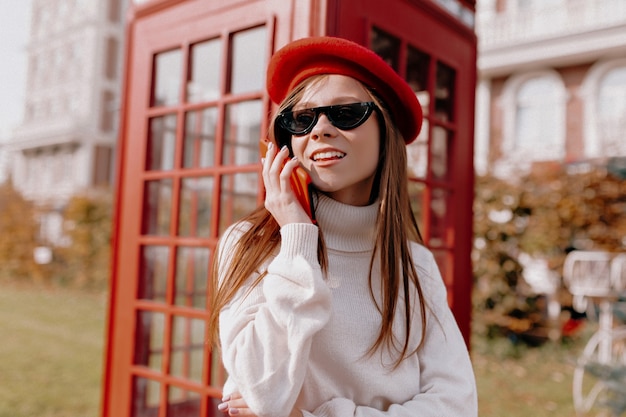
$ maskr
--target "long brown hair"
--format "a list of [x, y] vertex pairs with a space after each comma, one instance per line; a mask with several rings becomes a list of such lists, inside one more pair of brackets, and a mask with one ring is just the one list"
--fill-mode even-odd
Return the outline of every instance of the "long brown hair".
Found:
[[[380, 289], [382, 305], [377, 305], [382, 317], [380, 333], [369, 352], [373, 353], [383, 345], [398, 352], [395, 367], [424, 344], [426, 324], [426, 304], [416, 269], [411, 256], [410, 241], [422, 243], [421, 235], [411, 208], [408, 191], [407, 156], [405, 143], [385, 105], [373, 91], [365, 89], [379, 108], [379, 120], [381, 127], [380, 156], [376, 179], [372, 192], [372, 200], [380, 199], [380, 206], [376, 224], [375, 245], [370, 264], [370, 292], [376, 304], [374, 293]], [[218, 249], [212, 265], [210, 296], [212, 302], [209, 323], [209, 333], [214, 343], [218, 343], [218, 324], [219, 313], [233, 298], [251, 276], [258, 275], [252, 287], [258, 284], [266, 274], [258, 270], [280, 244], [280, 228], [270, 213], [262, 205], [243, 219], [251, 225], [238, 241], [231, 259], [238, 260], [228, 265], [226, 271], [218, 271]], [[419, 305], [422, 326], [420, 342], [416, 349], [409, 352], [409, 346], [413, 307], [416, 301]], [[291, 107], [300, 100], [306, 87], [326, 77], [322, 75], [309, 78], [299, 85], [280, 106], [278, 112]], [[393, 333], [393, 322], [400, 300], [404, 300], [405, 326], [405, 339], [400, 347]], [[322, 231], [320, 230], [318, 244], [318, 257], [323, 272], [327, 270], [327, 258]], [[380, 275], [388, 279], [381, 279], [381, 289], [373, 288], [371, 271], [377, 256], [380, 260]], [[411, 283], [417, 290], [418, 300], [411, 300]], [[274, 137], [274, 119], [270, 124], [269, 130]]]

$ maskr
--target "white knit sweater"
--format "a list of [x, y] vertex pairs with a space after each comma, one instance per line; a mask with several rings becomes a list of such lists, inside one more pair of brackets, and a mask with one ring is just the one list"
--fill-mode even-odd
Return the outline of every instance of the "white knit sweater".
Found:
[[[223, 393], [240, 392], [250, 408], [260, 417], [287, 417], [295, 406], [306, 416], [347, 417], [351, 416], [474, 417], [478, 414], [475, 381], [467, 349], [446, 301], [446, 290], [432, 254], [421, 245], [411, 243], [411, 250], [428, 306], [425, 345], [394, 369], [394, 349], [380, 349], [372, 354], [367, 354], [380, 331], [381, 316], [371, 297], [368, 276], [378, 204], [365, 207], [346, 206], [322, 195], [319, 200], [316, 215], [328, 249], [329, 268], [327, 278], [322, 275], [317, 256], [318, 227], [310, 224], [291, 224], [281, 228], [281, 249], [263, 266], [269, 273], [251, 293], [246, 286], [220, 313], [220, 336], [224, 366], [229, 375]], [[232, 227], [224, 237], [221, 249], [223, 262], [231, 262], [232, 247], [247, 225], [240, 224]], [[421, 320], [417, 305], [413, 314], [410, 349], [416, 348], [421, 336]], [[400, 344], [404, 341], [404, 312], [400, 301], [394, 326]], [[373, 288], [377, 293], [381, 276], [375, 272]]]

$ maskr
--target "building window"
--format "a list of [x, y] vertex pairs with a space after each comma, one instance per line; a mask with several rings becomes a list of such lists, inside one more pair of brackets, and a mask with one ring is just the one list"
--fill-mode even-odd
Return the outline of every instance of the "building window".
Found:
[[564, 88], [560, 80], [552, 75], [539, 75], [531, 78], [523, 82], [518, 89], [515, 99], [515, 125], [513, 143], [513, 150], [522, 151], [534, 160], [545, 160], [558, 159], [562, 156], [564, 149], [565, 111], [565, 97]]
[[121, 21], [122, 10], [122, 6], [120, 0], [110, 0], [108, 6], [108, 13], [109, 21], [115, 23], [116, 23]]
[[106, 41], [106, 47], [105, 64], [104, 68], [105, 72], [105, 75], [108, 80], [115, 80], [117, 76], [118, 68], [119, 47], [119, 43], [117, 39], [113, 37], [108, 37]]
[[494, 97], [494, 103], [500, 103], [502, 114], [501, 125], [500, 149], [493, 166], [494, 175], [505, 177], [517, 172], [525, 172], [532, 168], [533, 162], [546, 161], [561, 161], [565, 155], [566, 107], [567, 93], [563, 82], [559, 74], [553, 71], [543, 71], [520, 74], [513, 76], [506, 81], [499, 97]]
[[100, 126], [102, 131], [109, 133], [117, 131], [118, 125], [118, 102], [115, 94], [110, 91], [106, 90], [102, 92], [101, 99], [101, 121]]
[[611, 156], [618, 152], [622, 152], [626, 151], [626, 147], [623, 136], [626, 129], [626, 64], [608, 71], [604, 77], [600, 80], [598, 88], [597, 107], [598, 111], [596, 129], [600, 144], [600, 149], [604, 150], [605, 156]]
[[107, 186], [111, 184], [112, 176], [112, 167], [113, 151], [111, 147], [102, 145], [96, 145], [94, 153], [93, 178], [93, 186]]

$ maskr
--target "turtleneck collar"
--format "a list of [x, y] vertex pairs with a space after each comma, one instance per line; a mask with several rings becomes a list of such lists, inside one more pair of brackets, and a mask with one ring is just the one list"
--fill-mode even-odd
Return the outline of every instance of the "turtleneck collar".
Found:
[[319, 193], [317, 197], [317, 203], [315, 213], [318, 224], [323, 234], [326, 245], [329, 249], [337, 250], [347, 252], [359, 252], [372, 250], [374, 247], [374, 239], [375, 225], [380, 205], [378, 201], [368, 206], [354, 206], [341, 203], [323, 194]]

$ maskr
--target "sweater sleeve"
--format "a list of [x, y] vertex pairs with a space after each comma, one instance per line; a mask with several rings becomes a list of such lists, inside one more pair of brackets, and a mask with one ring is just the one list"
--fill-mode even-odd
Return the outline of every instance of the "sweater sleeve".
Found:
[[[267, 274], [258, 286], [250, 288], [256, 277], [250, 277], [234, 298], [220, 313], [219, 321], [223, 363], [230, 380], [228, 385], [239, 391], [251, 410], [259, 417], [272, 417], [289, 416], [303, 384], [313, 335], [326, 324], [330, 316], [331, 302], [330, 290], [323, 279], [317, 255], [318, 228], [309, 224], [290, 224], [281, 228], [281, 245], [278, 254], [267, 265]], [[230, 233], [225, 240], [220, 253], [225, 255], [225, 262], [236, 262], [230, 257], [237, 239], [237, 233]], [[220, 272], [225, 267], [220, 260]]]
[[430, 316], [425, 337], [425, 343], [417, 353], [420, 366], [420, 375], [415, 377], [420, 379], [421, 390], [408, 401], [401, 404], [391, 404], [386, 410], [360, 405], [347, 398], [334, 398], [319, 406], [316, 410], [308, 411], [302, 410], [303, 417], [460, 417], [477, 417], [478, 411], [475, 378], [466, 345], [452, 313], [448, 306], [445, 286], [437, 266], [430, 251], [428, 261], [429, 267], [423, 270], [424, 279], [420, 281], [426, 284]]

